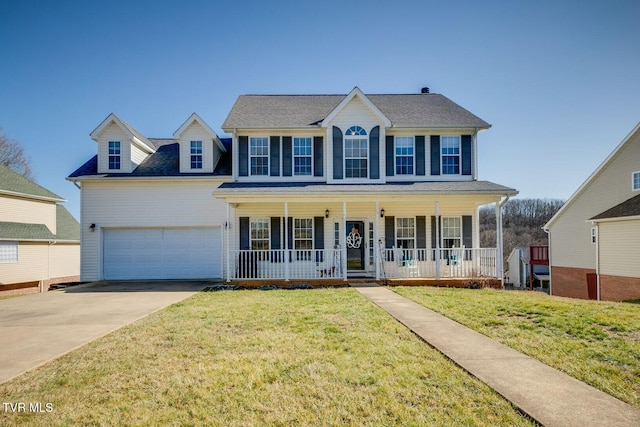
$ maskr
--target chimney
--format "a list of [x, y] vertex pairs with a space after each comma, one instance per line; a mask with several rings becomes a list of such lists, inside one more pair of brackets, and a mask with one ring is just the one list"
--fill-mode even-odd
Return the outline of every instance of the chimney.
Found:
[[428, 87], [424, 87], [421, 89], [421, 93], [424, 94], [429, 94], [430, 92], [429, 88]]

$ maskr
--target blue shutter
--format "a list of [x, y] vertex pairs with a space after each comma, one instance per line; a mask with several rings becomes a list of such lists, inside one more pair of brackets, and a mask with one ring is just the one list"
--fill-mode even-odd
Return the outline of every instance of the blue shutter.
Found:
[[440, 135], [432, 135], [430, 138], [431, 170], [431, 175], [440, 175]]
[[[324, 249], [324, 223], [325, 217], [314, 217], [314, 249], [316, 250], [320, 250]], [[323, 251], [317, 251], [315, 259], [316, 262], [323, 262]]]
[[323, 137], [314, 137], [313, 141], [314, 169], [313, 175], [319, 177], [323, 176]]
[[239, 136], [238, 163], [238, 170], [239, 176], [248, 176], [248, 136]]
[[[472, 234], [472, 216], [468, 215], [464, 215], [466, 216], [462, 216], [462, 238], [463, 236], [462, 242], [463, 246], [467, 249], [473, 249]], [[464, 260], [470, 260], [472, 251], [470, 250], [464, 250]]]
[[334, 126], [333, 129], [333, 179], [343, 179], [343, 171], [344, 167], [343, 162], [343, 137], [342, 132], [340, 128]]
[[282, 176], [292, 176], [292, 137], [288, 136], [284, 136], [282, 139], [282, 164], [283, 162], [282, 171]]
[[415, 136], [415, 175], [420, 176], [425, 176], [425, 163], [426, 159], [425, 138], [424, 136]]
[[379, 138], [380, 130], [379, 126], [375, 126], [375, 127], [371, 129], [370, 134], [369, 143], [370, 141], [370, 179], [379, 179], [380, 175], [379, 174], [379, 144]]
[[239, 244], [240, 250], [249, 250], [250, 248], [249, 234], [250, 230], [249, 217], [239, 217], [239, 234], [240, 240]]
[[386, 176], [394, 176], [394, 136], [386, 136], [385, 152], [386, 158]]
[[390, 248], [395, 245], [395, 216], [385, 216], [385, 248]]
[[280, 162], [279, 164], [280, 156], [280, 136], [271, 136], [270, 139], [270, 176], [280, 176]]
[[461, 135], [461, 143], [462, 165], [462, 175], [472, 175], [472, 148], [471, 135]]

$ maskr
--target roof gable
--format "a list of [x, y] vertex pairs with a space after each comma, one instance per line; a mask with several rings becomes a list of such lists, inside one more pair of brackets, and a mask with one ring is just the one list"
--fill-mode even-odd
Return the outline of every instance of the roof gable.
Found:
[[356, 86], [324, 119], [321, 123], [322, 127], [327, 127], [330, 122], [356, 97], [361, 100], [364, 105], [376, 116], [380, 118], [386, 128], [391, 126], [391, 120], [381, 112], [379, 108], [371, 102], [363, 92]]
[[552, 218], [542, 227], [544, 230], [548, 230], [567, 210], [573, 203], [589, 186], [611, 162], [615, 159], [619, 152], [621, 152], [625, 146], [635, 139], [636, 136], [640, 136], [640, 121], [633, 129], [609, 155], [570, 197]]
[[222, 152], [226, 152], [226, 149], [220, 140], [218, 136], [214, 130], [198, 115], [194, 112], [173, 134], [174, 138], [180, 139], [183, 133], [195, 122], [200, 125], [211, 138], [218, 147]]
[[127, 136], [130, 140], [134, 142], [142, 148], [146, 148], [147, 151], [151, 152], [155, 151], [155, 146], [144, 136], [113, 113], [110, 113], [104, 121], [95, 129], [90, 133], [90, 137], [97, 142], [104, 131], [113, 123], [117, 125]]

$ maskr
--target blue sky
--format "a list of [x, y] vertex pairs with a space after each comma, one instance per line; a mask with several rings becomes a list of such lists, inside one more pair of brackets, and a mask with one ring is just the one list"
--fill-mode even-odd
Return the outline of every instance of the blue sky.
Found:
[[521, 198], [568, 198], [640, 120], [640, 3], [636, 0], [580, 1], [370, 1], [330, 0], [322, 2], [245, 0], [227, 1], [26, 1], [0, 2], [0, 125], [7, 135], [21, 142], [30, 156], [37, 182], [68, 200], [66, 207], [79, 219], [80, 191], [64, 178], [96, 153], [97, 145], [88, 135], [112, 111], [147, 137], [169, 137], [195, 111], [223, 137], [220, 127], [238, 95], [250, 93], [269, 94], [346, 94], [356, 85], [366, 93], [417, 93], [423, 85], [443, 94], [493, 125], [491, 129], [480, 134], [479, 178], [519, 189]]

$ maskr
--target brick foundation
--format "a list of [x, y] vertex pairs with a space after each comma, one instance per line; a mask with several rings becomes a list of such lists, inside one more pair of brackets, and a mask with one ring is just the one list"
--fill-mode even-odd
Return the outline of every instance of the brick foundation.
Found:
[[551, 283], [552, 295], [566, 297], [584, 299], [588, 299], [587, 274], [594, 274], [596, 269], [589, 269], [565, 267], [555, 266], [551, 266]]
[[615, 301], [619, 301], [635, 299], [640, 299], [640, 277], [626, 277], [620, 276], [600, 275], [601, 297], [602, 300]]

